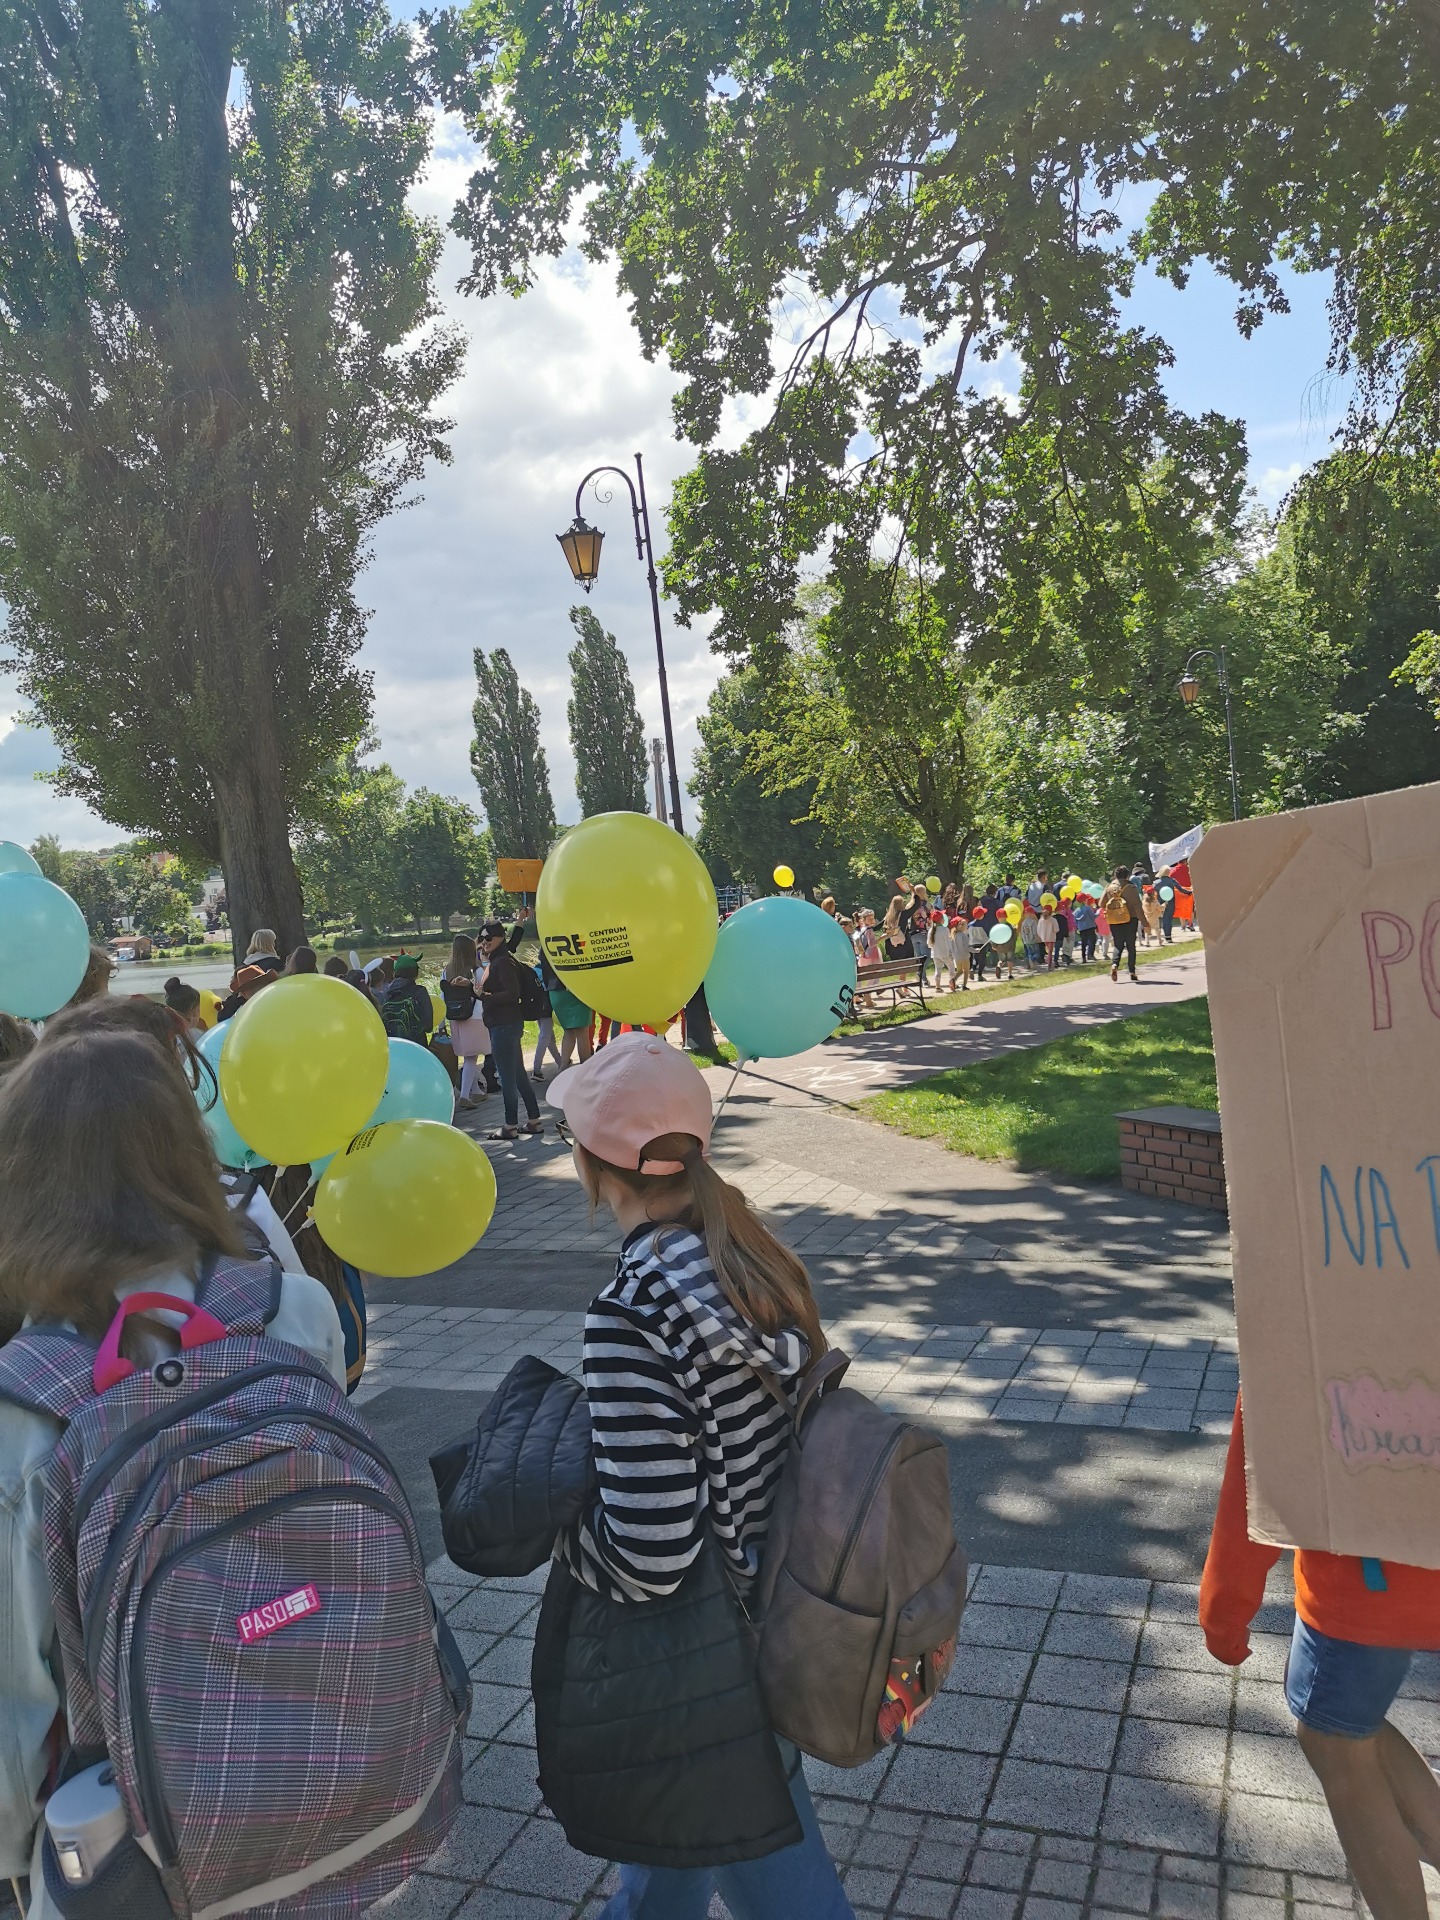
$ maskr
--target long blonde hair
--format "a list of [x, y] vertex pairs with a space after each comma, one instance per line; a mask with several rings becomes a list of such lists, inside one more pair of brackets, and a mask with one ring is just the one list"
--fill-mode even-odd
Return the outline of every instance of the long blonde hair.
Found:
[[454, 935], [450, 956], [445, 969], [447, 980], [469, 979], [473, 977], [477, 964], [477, 952], [475, 940], [463, 933]]
[[[805, 1335], [812, 1360], [825, 1351], [826, 1343], [808, 1273], [802, 1262], [769, 1231], [741, 1190], [722, 1179], [703, 1157], [699, 1140], [692, 1134], [669, 1132], [647, 1143], [642, 1158], [683, 1162], [679, 1173], [655, 1174], [614, 1166], [575, 1141], [575, 1157], [592, 1209], [599, 1203], [601, 1175], [608, 1175], [640, 1198], [668, 1203], [657, 1224], [685, 1226], [704, 1240], [711, 1265], [726, 1299], [743, 1318], [767, 1335], [795, 1326]], [[681, 1196], [686, 1204], [677, 1214], [668, 1205]]]
[[276, 943], [276, 935], [273, 929], [259, 928], [253, 932], [246, 955], [247, 960], [256, 955], [279, 958]]

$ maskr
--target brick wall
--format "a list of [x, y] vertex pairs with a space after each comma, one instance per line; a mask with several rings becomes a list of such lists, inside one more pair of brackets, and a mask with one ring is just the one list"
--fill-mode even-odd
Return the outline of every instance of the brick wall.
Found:
[[1223, 1212], [1228, 1211], [1219, 1115], [1200, 1110], [1173, 1107], [1134, 1111], [1118, 1115], [1122, 1186], [1133, 1191]]

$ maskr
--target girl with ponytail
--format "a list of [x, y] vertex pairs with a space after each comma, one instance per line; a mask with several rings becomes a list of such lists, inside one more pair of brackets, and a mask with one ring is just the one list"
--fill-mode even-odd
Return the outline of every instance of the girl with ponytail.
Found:
[[[606, 1207], [625, 1234], [615, 1277], [592, 1302], [586, 1321], [582, 1375], [589, 1403], [597, 1489], [557, 1545], [556, 1557], [579, 1585], [626, 1609], [672, 1605], [687, 1581], [703, 1585], [710, 1557], [717, 1554], [729, 1588], [742, 1604], [759, 1572], [777, 1486], [789, 1451], [795, 1389], [826, 1344], [808, 1274], [799, 1259], [776, 1239], [740, 1192], [709, 1165], [712, 1104], [705, 1081], [688, 1057], [657, 1037], [636, 1032], [622, 1037], [553, 1081], [548, 1099], [564, 1113], [579, 1174], [594, 1207]], [[849, 1920], [852, 1911], [824, 1846], [794, 1748], [776, 1740], [760, 1723], [761, 1766], [736, 1764], [719, 1789], [738, 1806], [754, 1808], [753, 1830], [727, 1845], [723, 1861], [686, 1841], [706, 1823], [683, 1763], [654, 1798], [653, 1843], [637, 1849], [651, 1864], [623, 1864], [621, 1885], [599, 1920], [684, 1920], [706, 1913], [713, 1887], [743, 1920]], [[685, 1752], [699, 1755], [724, 1746], [731, 1706], [722, 1690], [712, 1691], [698, 1651], [693, 1674], [676, 1678], [687, 1694], [682, 1725]], [[536, 1695], [562, 1677], [546, 1671], [547, 1636], [537, 1638]], [[542, 1787], [565, 1764], [541, 1746]], [[775, 1792], [768, 1799], [755, 1790], [756, 1771], [773, 1773]], [[647, 1789], [639, 1778], [631, 1783], [631, 1808]]]

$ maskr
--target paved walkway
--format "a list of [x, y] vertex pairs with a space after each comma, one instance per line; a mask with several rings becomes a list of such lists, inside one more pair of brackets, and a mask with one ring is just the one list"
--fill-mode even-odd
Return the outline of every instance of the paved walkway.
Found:
[[[1253, 1657], [1237, 1674], [1210, 1659], [1196, 1625], [1197, 1583], [1223, 1460], [1236, 1377], [1225, 1222], [1108, 1188], [1055, 1183], [947, 1153], [857, 1118], [835, 1095], [877, 1079], [861, 1049], [882, 1047], [887, 1085], [961, 1058], [1054, 1036], [1132, 1005], [1105, 977], [838, 1046], [863, 1069], [860, 1081], [811, 1072], [742, 1092], [728, 1110], [716, 1157], [807, 1259], [832, 1339], [852, 1354], [855, 1384], [942, 1434], [949, 1450], [957, 1529], [977, 1567], [952, 1683], [908, 1744], [851, 1773], [806, 1763], [819, 1812], [857, 1914], [904, 1920], [1331, 1920], [1361, 1914], [1317, 1788], [1294, 1743], [1280, 1685], [1291, 1615], [1283, 1565], [1256, 1626]], [[425, 1457], [462, 1431], [520, 1353], [577, 1368], [585, 1302], [612, 1270], [614, 1236], [587, 1211], [565, 1149], [553, 1140], [493, 1148], [500, 1195], [494, 1226], [473, 1255], [443, 1275], [375, 1286], [371, 1368], [359, 1396], [413, 1489], [428, 1553], [441, 1549]], [[395, 1920], [590, 1920], [616, 1882], [607, 1864], [573, 1853], [538, 1799], [527, 1675], [541, 1581], [475, 1581], [439, 1556], [431, 1573], [477, 1684], [462, 1819], [446, 1849], [378, 1911]], [[1420, 1658], [1395, 1718], [1428, 1755], [1440, 1759], [1440, 1656]], [[1203, 990], [1203, 958], [1190, 954], [1151, 968], [1145, 1004]]]

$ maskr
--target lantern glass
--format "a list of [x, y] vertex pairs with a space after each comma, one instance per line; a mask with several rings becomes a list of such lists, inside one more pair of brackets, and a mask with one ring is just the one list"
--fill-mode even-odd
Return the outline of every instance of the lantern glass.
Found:
[[1179, 682], [1179, 690], [1183, 700], [1187, 706], [1194, 703], [1200, 691], [1200, 683], [1194, 676], [1187, 672], [1182, 677]]
[[575, 580], [588, 593], [598, 575], [601, 548], [604, 537], [603, 531], [590, 526], [578, 516], [571, 526], [557, 537]]

